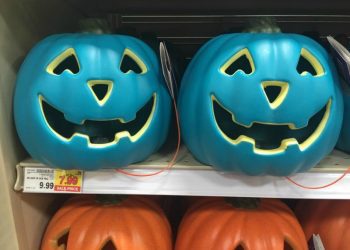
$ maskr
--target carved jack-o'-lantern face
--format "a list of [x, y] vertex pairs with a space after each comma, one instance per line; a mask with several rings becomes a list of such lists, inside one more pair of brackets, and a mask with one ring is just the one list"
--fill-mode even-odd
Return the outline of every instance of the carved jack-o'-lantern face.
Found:
[[156, 203], [147, 197], [129, 196], [131, 197], [114, 197], [108, 196], [104, 197], [84, 196], [79, 195], [68, 200], [57, 212], [50, 221], [43, 237], [41, 248], [43, 250], [140, 250], [152, 250], [157, 249], [168, 250], [172, 249], [172, 235], [169, 223], [164, 213]]
[[286, 175], [299, 171], [304, 171], [313, 166], [332, 150], [338, 137], [343, 109], [338, 80], [334, 67], [325, 50], [314, 41], [301, 35], [289, 34], [229, 34], [217, 37], [206, 44], [197, 54], [189, 66], [183, 79], [179, 100], [180, 115], [184, 140], [189, 148], [200, 161], [226, 171], [238, 171], [254, 175], [261, 174]]
[[225, 199], [221, 197], [212, 197], [199, 199], [192, 204], [184, 216], [179, 227], [175, 246], [175, 250], [200, 249], [241, 250], [307, 250], [307, 243], [301, 227], [291, 210], [279, 200], [269, 199], [263, 199], [259, 201], [247, 198], [231, 198]]
[[170, 99], [162, 79], [159, 64], [155, 54], [149, 47], [142, 42], [132, 37], [116, 35], [65, 35], [52, 36], [44, 40], [35, 47], [28, 56], [22, 66], [18, 76], [15, 97], [15, 117], [18, 133], [25, 147], [33, 157], [50, 165], [66, 168], [74, 168], [95, 169], [103, 167], [118, 167], [142, 160], [157, 149], [164, 142], [168, 129], [170, 114]]

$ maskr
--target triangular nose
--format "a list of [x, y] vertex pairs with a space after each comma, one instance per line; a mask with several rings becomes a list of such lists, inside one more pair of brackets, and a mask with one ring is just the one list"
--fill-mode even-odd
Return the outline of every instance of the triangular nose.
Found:
[[266, 96], [267, 100], [269, 104], [272, 109], [275, 109], [282, 104], [284, 100], [287, 95], [289, 87], [289, 85], [287, 82], [277, 81], [265, 81], [263, 82], [262, 83], [262, 87]]
[[102, 106], [106, 103], [110, 96], [113, 85], [112, 81], [106, 80], [94, 80], [88, 82], [88, 85], [95, 99], [100, 106]]

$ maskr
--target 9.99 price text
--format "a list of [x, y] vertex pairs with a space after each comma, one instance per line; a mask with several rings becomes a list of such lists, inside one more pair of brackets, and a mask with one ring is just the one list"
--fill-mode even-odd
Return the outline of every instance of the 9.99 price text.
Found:
[[39, 184], [39, 188], [42, 189], [53, 189], [54, 187], [54, 183], [52, 182], [40, 182]]

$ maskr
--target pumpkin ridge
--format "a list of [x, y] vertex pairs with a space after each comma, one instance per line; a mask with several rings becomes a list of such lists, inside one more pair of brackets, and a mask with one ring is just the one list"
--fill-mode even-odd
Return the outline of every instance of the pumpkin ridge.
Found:
[[[184, 250], [183, 245], [187, 246], [192, 244], [189, 243], [192, 242], [196, 240], [196, 237], [194, 237], [196, 231], [202, 227], [201, 223], [202, 223], [203, 220], [209, 221], [211, 217], [211, 211], [205, 211], [205, 213], [201, 207], [198, 207], [197, 211], [192, 208], [197, 205], [196, 204], [188, 210], [185, 214], [181, 221], [181, 222], [179, 226], [179, 233], [176, 242], [175, 249], [178, 250]], [[193, 229], [191, 230], [186, 231], [186, 237], [183, 237], [182, 235], [184, 231], [183, 228], [189, 228]], [[181, 241], [177, 240], [181, 238]]]
[[[112, 237], [117, 247], [123, 249], [124, 245], [126, 244], [124, 238], [128, 239], [130, 234], [130, 227], [126, 218], [125, 219], [125, 214], [124, 207], [119, 207], [115, 208], [116, 206], [113, 207], [116, 209], [118, 209], [118, 212], [115, 211], [113, 212], [119, 216], [112, 216], [112, 219], [110, 220], [114, 221], [115, 227], [115, 228], [119, 229], [116, 231], [119, 231], [119, 234], [114, 233]], [[125, 202], [123, 205], [125, 206]]]
[[[54, 215], [53, 222], [54, 223], [50, 222], [44, 235], [43, 240], [43, 242], [47, 242], [44, 239], [47, 238], [51, 239], [55, 239], [57, 242], [61, 236], [59, 237], [55, 237], [55, 235], [57, 235], [57, 231], [60, 235], [61, 234], [68, 229], [68, 233], [70, 233], [72, 226], [72, 224], [80, 218], [81, 214], [79, 213], [75, 213], [78, 209], [75, 209], [73, 205], [72, 207], [64, 207], [65, 209], [64, 214], [58, 214], [58, 216]], [[89, 207], [84, 208], [83, 213], [86, 213], [87, 211], [92, 209], [92, 208], [88, 206]], [[68, 246], [68, 242], [67, 242], [66, 246], [67, 248]], [[72, 213], [73, 209], [74, 213]], [[61, 212], [61, 210], [58, 211]], [[45, 249], [45, 244], [44, 247]]]
[[[307, 250], [306, 246], [296, 245], [295, 246], [294, 242], [300, 242], [302, 239], [304, 243], [305, 241], [305, 236], [304, 238], [300, 227], [298, 231], [298, 229], [299, 225], [292, 221], [291, 217], [289, 217], [293, 214], [285, 215], [282, 210], [281, 218], [283, 219], [278, 218], [276, 214], [280, 215], [281, 211], [275, 211], [271, 210], [271, 214], [269, 214], [269, 221], [266, 221], [266, 223], [271, 223], [271, 220], [272, 221], [276, 222], [272, 225], [277, 225], [274, 228], [276, 232], [280, 232], [279, 228], [289, 228], [284, 233], [280, 235], [281, 241], [279, 241], [283, 243], [283, 245], [281, 245], [281, 249], [283, 249], [284, 242], [287, 241], [290, 245], [294, 247], [293, 249], [298, 250]], [[291, 232], [295, 232], [292, 235]]]
[[[134, 220], [135, 218], [135, 212], [140, 209], [140, 207], [136, 210], [133, 203], [135, 201], [132, 199], [126, 201], [122, 207], [119, 207], [119, 213], [118, 219], [116, 216], [115, 219], [118, 223], [123, 229], [122, 231], [124, 235], [124, 237], [118, 237], [121, 238], [125, 238], [130, 242], [128, 242], [124, 240], [117, 239], [117, 235], [115, 235], [116, 241], [120, 241], [118, 246], [122, 249], [124, 249], [124, 247], [128, 247], [128, 243], [133, 242], [134, 245], [135, 243], [133, 240], [133, 234], [137, 231], [139, 231], [138, 219], [136, 219], [136, 224]], [[133, 211], [133, 212], [131, 216], [129, 214], [128, 210]], [[129, 249], [132, 250], [137, 250], [137, 248], [133, 249]], [[142, 250], [142, 248], [139, 249]]]
[[[274, 242], [271, 239], [270, 235], [271, 231], [275, 231], [276, 234], [276, 232], [275, 227], [270, 225], [271, 223], [268, 224], [264, 223], [267, 216], [265, 214], [263, 219], [259, 216], [259, 212], [262, 212], [257, 210], [252, 210], [254, 211], [249, 211], [249, 215], [248, 217], [245, 213], [246, 219], [245, 224], [242, 228], [242, 234], [241, 236], [242, 240], [246, 245], [246, 249], [248, 250], [252, 250], [267, 249], [266, 246], [271, 244], [269, 243]], [[260, 239], [259, 241], [251, 240], [251, 235], [256, 235], [256, 237], [260, 237], [259, 236], [262, 232], [266, 235], [268, 235], [268, 237], [263, 237], [263, 240]], [[274, 245], [275, 249], [280, 249], [278, 246], [277, 248], [275, 244]], [[274, 236], [274, 233], [272, 233], [272, 236]], [[275, 237], [276, 239], [277, 237], [277, 233]], [[253, 225], [250, 223], [253, 222]], [[278, 242], [277, 240], [278, 244], [281, 244]], [[260, 229], [262, 228], [263, 230]]]
[[[76, 209], [77, 209], [77, 205], [79, 209], [84, 209], [82, 208], [86, 206], [88, 207], [93, 204], [91, 201], [87, 200], [81, 200], [83, 201], [78, 201], [80, 202], [76, 204], [68, 203], [63, 205], [63, 206], [53, 218], [52, 220], [54, 223], [59, 220], [63, 217], [66, 217], [68, 213], [71, 213], [71, 210]], [[88, 209], [87, 207], [86, 209]]]
[[[166, 226], [165, 228], [159, 228], [164, 225], [158, 225], [158, 227], [148, 228], [147, 235], [148, 239], [147, 242], [143, 241], [138, 241], [135, 242], [131, 239], [138, 239], [134, 237], [135, 233], [140, 232], [142, 235], [143, 228], [147, 228], [147, 225], [152, 221], [156, 221], [158, 222], [163, 221], [159, 215], [157, 209], [144, 209], [150, 206], [141, 203], [140, 205], [138, 200], [133, 200], [132, 204], [130, 199], [130, 204], [126, 207], [121, 207], [120, 218], [123, 218], [124, 222], [123, 225], [126, 224], [127, 228], [131, 228], [128, 233], [130, 240], [134, 243], [135, 247], [134, 250], [153, 250], [155, 246], [161, 249], [166, 249], [171, 247], [171, 242], [165, 243], [162, 241], [163, 244], [169, 244], [169, 246], [164, 245], [162, 246], [157, 246], [157, 239], [159, 238], [157, 232], [158, 230], [163, 232], [170, 227]], [[132, 216], [128, 215], [130, 214], [129, 210], [132, 210], [133, 212]], [[160, 213], [164, 216], [164, 213]], [[135, 243], [138, 242], [136, 246]], [[123, 248], [122, 246], [119, 247]], [[142, 223], [142, 225], [139, 224]], [[150, 233], [151, 231], [151, 237]]]
[[[231, 228], [233, 228], [234, 227], [232, 223], [237, 224], [238, 224], [234, 217], [236, 216], [234, 212], [229, 210], [228, 210], [221, 212], [218, 210], [216, 210], [212, 212], [212, 218], [218, 217], [216, 216], [221, 213], [221, 215], [220, 220], [216, 219], [215, 220], [215, 225], [212, 227], [218, 228], [217, 232], [212, 243], [214, 245], [211, 245], [211, 249], [216, 250], [224, 249], [223, 248], [222, 241], [221, 239], [225, 237], [225, 233], [228, 233], [226, 232], [230, 230], [226, 228], [226, 226], [231, 224]], [[230, 250], [232, 246], [236, 244], [237, 239], [235, 238], [231, 238], [231, 241], [229, 245], [230, 246]], [[197, 237], [199, 241], [203, 241], [204, 240], [200, 238], [202, 237]], [[225, 243], [229, 244], [227, 242], [227, 241]]]
[[[105, 238], [103, 243], [96, 247], [91, 249], [92, 250], [99, 249], [103, 247], [108, 241], [108, 240], [112, 241], [116, 249], [124, 249], [121, 243], [121, 239], [128, 238], [127, 232], [129, 228], [120, 220], [123, 215], [120, 215], [121, 207], [118, 205], [112, 205], [107, 207], [101, 208], [100, 216], [101, 220], [98, 225], [94, 224], [99, 228], [101, 228], [104, 230], [100, 230], [100, 233], [104, 233]], [[91, 230], [91, 236], [88, 238], [93, 238], [95, 232]]]
[[135, 197], [135, 201], [139, 202], [144, 206], [150, 208], [154, 211], [156, 211], [155, 215], [157, 216], [160, 214], [161, 214], [160, 218], [167, 226], [171, 233], [171, 227], [162, 208], [155, 202], [149, 199], [141, 197]]
[[[90, 239], [85, 236], [89, 233], [89, 231], [95, 227], [91, 226], [95, 223], [94, 217], [95, 219], [99, 213], [100, 215], [101, 210], [98, 206], [94, 206], [89, 209], [89, 210], [82, 214], [80, 214], [80, 216], [71, 227], [69, 233], [70, 237], [68, 239], [67, 246], [67, 250], [94, 250], [94, 246], [90, 244], [86, 245], [85, 244], [86, 241]], [[82, 232], [83, 231], [86, 233], [82, 234]]]
[[[231, 235], [233, 232], [232, 239], [232, 245], [230, 245], [230, 249], [232, 248], [234, 249], [238, 247], [238, 246], [242, 246], [246, 250], [247, 246], [244, 240], [242, 240], [244, 234], [246, 219], [247, 221], [247, 214], [243, 213], [242, 209], [236, 209], [236, 207], [234, 212], [232, 209], [230, 218], [227, 221], [227, 225], [230, 221], [235, 223], [231, 224], [230, 223], [230, 227], [231, 228], [226, 231], [231, 231]], [[224, 235], [222, 235], [223, 240], [224, 239]]]
[[141, 197], [139, 196], [135, 196], [134, 198], [133, 196], [133, 201], [142, 204], [142, 206], [148, 207], [152, 209], [153, 210], [157, 210], [155, 211], [159, 212], [163, 213], [163, 211], [160, 206], [153, 201], [148, 198]]
[[[135, 224], [140, 227], [146, 227], [150, 220], [151, 221], [156, 221], [160, 219], [154, 212], [154, 210], [148, 211], [145, 210], [141, 211], [138, 209], [133, 217], [131, 217], [133, 225]], [[159, 228], [151, 228], [148, 230], [148, 234], [150, 234], [149, 238], [152, 243], [150, 241], [149, 244], [150, 249], [157, 247], [155, 243], [157, 238], [157, 230], [159, 230]], [[141, 245], [146, 244], [143, 242], [139, 244]], [[136, 228], [133, 226], [131, 226], [131, 228]], [[140, 225], [142, 221], [142, 226]], [[160, 231], [163, 231], [164, 233], [164, 229]], [[152, 220], [151, 218], [152, 216]]]
[[[295, 222], [295, 218], [296, 218], [293, 212], [288, 206], [283, 203], [279, 203], [279, 209], [276, 209], [278, 208], [272, 206], [269, 208], [271, 212], [273, 212], [271, 218], [280, 224], [282, 223], [281, 228], [285, 226], [289, 226], [288, 234], [284, 236], [284, 239], [292, 246], [294, 245], [293, 242], [305, 242], [306, 240], [301, 227], [300, 224], [296, 224]], [[297, 249], [306, 249], [306, 246], [299, 245]], [[277, 215], [276, 217], [277, 213], [282, 219], [283, 217], [283, 220], [278, 220]], [[294, 234], [289, 234], [294, 230]]]

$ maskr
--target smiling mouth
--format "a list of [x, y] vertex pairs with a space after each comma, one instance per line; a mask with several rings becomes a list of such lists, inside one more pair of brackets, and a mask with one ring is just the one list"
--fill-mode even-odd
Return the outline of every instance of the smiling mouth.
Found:
[[51, 105], [45, 100], [43, 96], [39, 96], [39, 101], [43, 115], [48, 126], [55, 135], [64, 140], [69, 141], [75, 136], [78, 135], [87, 139], [90, 146], [97, 147], [113, 145], [117, 143], [120, 138], [127, 137], [133, 142], [137, 141], [147, 130], [150, 124], [154, 114], [156, 103], [156, 94], [153, 94], [149, 101], [136, 113], [136, 118], [130, 121], [126, 122], [121, 118], [110, 119], [106, 120], [85, 120], [80, 124], [73, 123], [65, 119], [65, 114]]
[[232, 144], [237, 145], [243, 141], [252, 144], [256, 153], [261, 154], [273, 154], [280, 153], [286, 150], [287, 147], [293, 145], [298, 145], [300, 150], [303, 151], [315, 142], [317, 138], [321, 135], [327, 123], [330, 114], [330, 110], [332, 101], [330, 99], [325, 106], [310, 118], [307, 126], [297, 129], [294, 124], [283, 124], [267, 122], [254, 122], [248, 127], [240, 124], [236, 121], [234, 115], [226, 108], [212, 95], [213, 111], [217, 126], [222, 136]]

